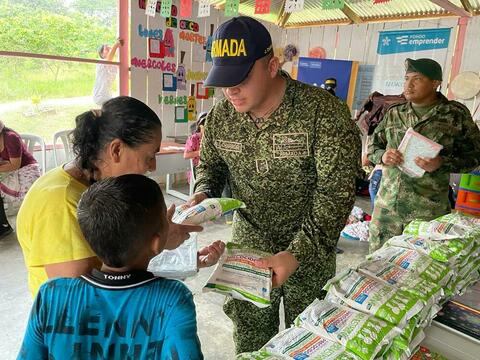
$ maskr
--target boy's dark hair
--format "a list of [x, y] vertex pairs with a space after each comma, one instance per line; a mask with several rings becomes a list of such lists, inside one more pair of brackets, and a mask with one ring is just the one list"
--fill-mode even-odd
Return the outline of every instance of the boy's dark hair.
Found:
[[122, 267], [128, 265], [148, 245], [153, 235], [161, 231], [166, 222], [165, 213], [166, 206], [159, 185], [153, 180], [142, 175], [130, 174], [102, 180], [90, 186], [83, 194], [78, 205], [77, 212], [78, 222], [86, 240], [103, 263], [112, 267]]
[[91, 110], [83, 113], [76, 117], [76, 126], [73, 132], [73, 149], [76, 156], [78, 165], [83, 169], [93, 174], [96, 169], [95, 163], [98, 158], [99, 153], [104, 149], [105, 145], [117, 137], [128, 146], [133, 148], [150, 142], [155, 137], [155, 130], [161, 129], [161, 121], [154, 111], [141, 101], [131, 97], [125, 96], [120, 96], [109, 100], [103, 104], [101, 110]]

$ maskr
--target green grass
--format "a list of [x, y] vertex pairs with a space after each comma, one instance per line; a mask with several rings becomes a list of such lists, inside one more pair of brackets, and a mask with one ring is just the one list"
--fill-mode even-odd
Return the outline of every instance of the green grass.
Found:
[[[0, 77], [2, 81], [0, 84], [0, 103], [4, 103], [22, 100], [29, 100], [34, 96], [38, 96], [42, 99], [48, 99], [87, 96], [91, 94], [95, 78], [95, 64], [68, 63], [49, 60], [14, 59], [9, 62], [6, 57], [0, 60]], [[55, 75], [58, 68], [59, 70], [57, 76]], [[47, 64], [53, 67], [48, 68]]]
[[61, 130], [72, 129], [75, 123], [75, 117], [81, 113], [90, 109], [92, 107], [87, 105], [63, 106], [57, 106], [53, 107], [53, 111], [45, 112], [41, 112], [36, 115], [27, 117], [22, 114], [34, 110], [34, 105], [29, 105], [16, 110], [2, 113], [1, 116], [6, 125], [19, 133], [29, 133], [41, 136], [47, 144], [52, 143], [53, 139], [53, 134]]

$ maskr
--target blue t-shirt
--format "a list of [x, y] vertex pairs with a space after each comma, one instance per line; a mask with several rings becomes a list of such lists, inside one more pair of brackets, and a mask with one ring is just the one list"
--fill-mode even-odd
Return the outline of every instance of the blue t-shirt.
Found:
[[24, 339], [18, 359], [177, 359], [203, 359], [197, 332], [195, 307], [191, 293], [185, 285], [178, 281], [156, 278], [151, 273], [144, 271], [134, 271], [123, 273], [106, 273], [94, 269], [91, 275], [74, 278], [59, 278], [51, 280], [42, 285], [33, 305]]

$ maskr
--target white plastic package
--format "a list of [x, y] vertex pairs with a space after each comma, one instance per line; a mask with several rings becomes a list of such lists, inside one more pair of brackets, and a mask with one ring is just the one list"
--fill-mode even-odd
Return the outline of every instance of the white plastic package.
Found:
[[227, 212], [241, 208], [245, 208], [245, 204], [239, 200], [231, 198], [207, 198], [199, 204], [191, 207], [187, 207], [183, 205], [178, 207], [177, 208], [173, 217], [172, 221], [176, 223], [183, 224], [199, 225], [209, 221], [213, 221], [219, 218]]
[[336, 303], [345, 304], [359, 311], [373, 315], [394, 325], [400, 328], [406, 327], [408, 321], [422, 309], [422, 304], [418, 298], [405, 291], [386, 284], [374, 278], [360, 273], [352, 269], [348, 269], [328, 281], [324, 288], [328, 291], [326, 300]]
[[400, 329], [387, 322], [372, 316], [342, 305], [324, 300], [315, 299], [295, 320], [295, 325], [302, 327], [328, 340], [340, 343], [344, 347], [355, 354], [362, 359], [367, 360], [374, 359], [381, 350], [388, 345], [391, 340], [401, 332]]
[[233, 243], [227, 243], [225, 251], [221, 257], [215, 269], [203, 289], [203, 291], [214, 291], [225, 295], [229, 295], [236, 299], [248, 301], [261, 308], [271, 306], [270, 294], [272, 286], [272, 273], [271, 269], [258, 267], [256, 261], [271, 255], [260, 251], [246, 248], [241, 245]]
[[359, 359], [356, 355], [350, 352], [337, 342], [333, 342], [319, 336], [305, 329], [296, 327], [291, 327], [281, 332], [274, 337], [264, 346], [264, 350], [270, 353], [284, 356], [288, 359], [295, 359], [301, 360], [305, 359], [326, 360], [355, 360]]
[[188, 277], [196, 275], [198, 270], [197, 263], [197, 253], [198, 249], [197, 241], [198, 233], [190, 233], [190, 237], [182, 244], [177, 248], [173, 250], [164, 250], [158, 255], [151, 259], [147, 270], [158, 276], [175, 279], [184, 279]]
[[[165, 250], [151, 260], [149, 265], [148, 270], [158, 276], [177, 279], [184, 279], [188, 277], [193, 276], [198, 272], [197, 260], [198, 244], [197, 239], [198, 233], [191, 233], [190, 238], [177, 248], [172, 250]], [[244, 203], [236, 199], [228, 198], [209, 198], [197, 205], [192, 207], [183, 204], [176, 207], [175, 212], [172, 218], [172, 222], [180, 224], [200, 225], [207, 221], [219, 219], [226, 212], [245, 207]]]

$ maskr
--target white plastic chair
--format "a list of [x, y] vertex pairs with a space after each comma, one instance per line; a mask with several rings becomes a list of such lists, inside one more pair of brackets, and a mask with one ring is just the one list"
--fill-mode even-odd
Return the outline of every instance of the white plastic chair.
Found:
[[46, 170], [46, 147], [43, 138], [37, 135], [29, 134], [20, 134], [22, 140], [25, 144], [29, 152], [33, 155], [39, 151], [34, 151], [36, 145], [40, 146], [41, 161], [39, 161], [39, 162], [41, 169], [42, 174], [44, 174]]
[[53, 135], [53, 150], [54, 160], [55, 166], [59, 166], [61, 163], [59, 153], [61, 149], [57, 149], [57, 143], [59, 139], [63, 145], [64, 161], [67, 162], [73, 159], [74, 157], [72, 139], [72, 130], [63, 130], [58, 132]]

